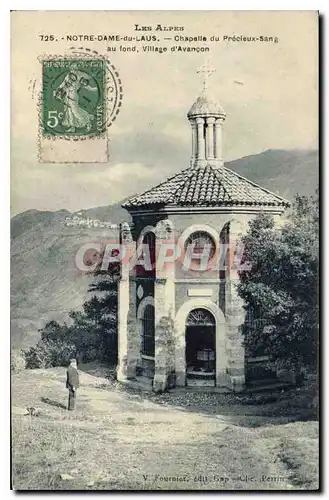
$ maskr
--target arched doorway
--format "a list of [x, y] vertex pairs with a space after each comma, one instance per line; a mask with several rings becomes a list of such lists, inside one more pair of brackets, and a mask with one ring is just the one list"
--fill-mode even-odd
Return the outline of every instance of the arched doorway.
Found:
[[202, 308], [196, 308], [189, 312], [186, 321], [186, 332], [185, 353], [186, 365], [187, 385], [193, 385], [193, 380], [203, 382], [209, 381], [213, 385], [215, 380], [216, 368], [216, 321], [214, 315], [206, 309]]

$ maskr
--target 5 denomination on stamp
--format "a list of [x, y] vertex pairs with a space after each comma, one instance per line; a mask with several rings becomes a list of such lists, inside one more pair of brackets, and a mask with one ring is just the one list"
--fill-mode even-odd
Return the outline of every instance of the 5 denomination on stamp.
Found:
[[106, 109], [105, 64], [103, 59], [55, 59], [43, 61], [42, 110], [42, 132], [44, 136], [83, 136], [100, 135], [106, 130]]

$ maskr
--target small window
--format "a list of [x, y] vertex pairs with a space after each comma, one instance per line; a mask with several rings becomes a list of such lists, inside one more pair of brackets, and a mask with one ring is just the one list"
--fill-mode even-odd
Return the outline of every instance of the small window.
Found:
[[144, 314], [142, 320], [143, 343], [142, 346], [142, 354], [147, 356], [154, 357], [155, 351], [155, 325], [154, 308], [152, 305], [148, 305], [145, 307]]
[[[212, 258], [214, 256], [216, 247], [215, 243], [213, 239], [207, 232], [203, 231], [198, 231], [193, 233], [187, 238], [185, 246], [185, 250], [189, 249], [195, 256], [199, 255], [201, 256], [205, 253], [209, 255], [209, 258]], [[203, 251], [207, 248], [207, 253]]]

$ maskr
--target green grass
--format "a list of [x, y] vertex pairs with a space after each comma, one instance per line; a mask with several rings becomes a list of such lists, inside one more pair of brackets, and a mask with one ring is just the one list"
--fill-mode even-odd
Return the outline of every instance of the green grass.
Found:
[[[276, 403], [282, 408], [284, 396], [280, 394], [277, 402], [249, 405], [246, 399], [229, 395], [193, 393], [170, 393], [161, 396], [126, 388], [104, 377], [104, 371], [95, 369], [81, 372], [81, 387], [78, 396], [76, 413], [65, 410], [67, 395], [64, 385], [65, 369], [55, 368], [47, 370], [29, 370], [13, 376], [12, 454], [13, 458], [13, 481], [15, 490], [107, 490], [223, 490], [266, 489], [271, 490], [316, 489], [318, 485], [318, 423], [314, 420], [293, 422], [292, 394], [288, 396], [290, 403], [288, 414], [275, 414]], [[23, 416], [19, 410], [33, 405], [40, 410], [40, 416]], [[296, 411], [301, 412], [302, 395], [295, 393]], [[72, 480], [61, 480], [61, 474], [71, 474]]]

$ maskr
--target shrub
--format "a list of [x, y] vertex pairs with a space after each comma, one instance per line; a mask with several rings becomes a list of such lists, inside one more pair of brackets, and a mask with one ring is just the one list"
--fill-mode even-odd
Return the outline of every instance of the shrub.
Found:
[[39, 330], [41, 334], [41, 339], [35, 347], [31, 347], [28, 351], [25, 352], [26, 367], [30, 369], [39, 368], [46, 368], [56, 366], [66, 366], [69, 362], [70, 358], [75, 357], [76, 353], [76, 345], [70, 340], [70, 331], [66, 324], [61, 325], [54, 321], [47, 323], [43, 329]]
[[26, 360], [25, 362], [24, 352], [19, 350], [13, 350], [11, 354], [11, 371], [14, 373], [18, 373], [24, 370], [25, 370], [26, 366]]
[[39, 345], [35, 347], [32, 347], [28, 350], [25, 353], [26, 368], [28, 369], [43, 368], [45, 367], [44, 362], [44, 351], [40, 345]]

